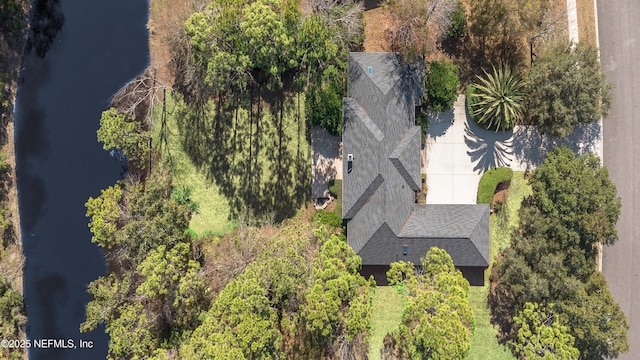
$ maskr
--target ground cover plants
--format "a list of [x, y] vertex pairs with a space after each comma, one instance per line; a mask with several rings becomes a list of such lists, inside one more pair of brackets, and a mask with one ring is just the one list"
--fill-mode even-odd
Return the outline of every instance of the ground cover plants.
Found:
[[496, 188], [500, 183], [509, 182], [513, 176], [513, 172], [512, 168], [503, 167], [487, 170], [489, 171], [484, 172], [479, 182], [478, 188], [477, 203], [480, 204], [491, 204], [493, 196], [496, 190]]

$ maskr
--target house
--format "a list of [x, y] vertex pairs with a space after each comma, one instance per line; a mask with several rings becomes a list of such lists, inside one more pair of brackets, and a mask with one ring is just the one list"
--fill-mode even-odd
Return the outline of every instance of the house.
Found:
[[489, 205], [429, 205], [416, 203], [416, 193], [421, 189], [421, 128], [415, 125], [415, 106], [419, 104], [423, 91], [423, 66], [412, 66], [403, 62], [399, 55], [391, 53], [350, 53], [348, 61], [348, 97], [343, 99], [343, 171], [342, 210], [348, 243], [363, 260], [362, 274], [367, 277], [372, 274], [379, 284], [386, 284], [386, 272], [391, 262], [402, 260], [420, 264], [420, 259], [434, 245], [447, 251], [455, 264], [472, 285], [483, 285], [484, 272], [489, 265], [490, 255], [489, 222]]

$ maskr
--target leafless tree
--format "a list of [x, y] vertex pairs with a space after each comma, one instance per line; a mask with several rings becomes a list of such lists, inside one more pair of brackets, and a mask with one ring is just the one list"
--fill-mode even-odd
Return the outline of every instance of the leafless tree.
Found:
[[305, 5], [303, 12], [308, 15], [313, 13], [325, 21], [328, 26], [336, 25], [342, 30], [336, 34], [339, 38], [335, 40], [348, 44], [350, 51], [363, 50], [359, 48], [362, 40], [364, 24], [362, 18], [364, 7], [362, 2], [351, 0], [309, 0]]
[[[166, 89], [166, 86], [157, 80], [155, 74], [155, 68], [149, 67], [134, 79], [120, 89], [111, 99], [112, 106], [118, 109], [119, 112], [134, 116], [139, 119], [145, 119], [154, 105], [161, 103], [162, 90]], [[149, 127], [150, 123], [147, 123], [147, 128]]]
[[457, 4], [457, 0], [386, 0], [385, 7], [389, 10], [392, 22], [391, 26], [387, 31], [387, 36], [391, 45], [391, 50], [403, 53], [407, 58], [424, 58], [429, 49], [433, 47], [438, 38], [445, 34], [451, 23], [451, 17], [456, 8]]

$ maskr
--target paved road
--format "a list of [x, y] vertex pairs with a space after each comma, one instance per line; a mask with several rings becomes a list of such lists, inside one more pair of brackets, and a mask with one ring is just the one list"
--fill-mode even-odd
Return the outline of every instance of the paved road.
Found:
[[612, 247], [605, 247], [603, 259], [603, 271], [608, 281], [611, 292], [626, 314], [631, 326], [629, 332], [630, 352], [624, 354], [618, 359], [640, 359], [640, 258], [640, 220], [640, 179], [637, 175], [637, 170], [640, 163], [640, 124], [638, 123], [640, 114], [640, 67], [638, 63], [640, 56], [640, 2], [636, 0], [621, 0], [615, 1], [599, 0], [598, 5], [598, 15], [602, 64], [605, 74], [615, 87], [613, 91], [614, 100], [612, 112], [604, 124], [604, 163], [608, 168], [622, 200], [622, 213], [618, 223], [619, 241]]

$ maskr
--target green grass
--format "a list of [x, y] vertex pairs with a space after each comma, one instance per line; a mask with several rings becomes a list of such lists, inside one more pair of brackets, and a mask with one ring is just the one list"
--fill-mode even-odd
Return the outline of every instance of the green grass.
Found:
[[371, 334], [369, 344], [369, 360], [377, 360], [381, 358], [380, 351], [382, 349], [384, 337], [398, 327], [401, 321], [402, 312], [405, 306], [405, 298], [399, 293], [395, 287], [389, 286], [378, 286], [373, 297], [373, 308], [371, 324]]
[[495, 192], [497, 185], [503, 182], [511, 180], [513, 176], [513, 169], [505, 167], [500, 168], [490, 169], [483, 174], [480, 180], [478, 188], [477, 201], [478, 204], [491, 204], [493, 196]]
[[[490, 322], [490, 313], [486, 303], [488, 294], [489, 284], [488, 280], [490, 271], [485, 273], [485, 287], [470, 287], [469, 300], [474, 313], [475, 323], [475, 331], [471, 338], [471, 349], [467, 360], [480, 360], [489, 359], [493, 360], [514, 359], [509, 350], [504, 346], [499, 345], [496, 338], [497, 330]], [[519, 220], [518, 213], [522, 199], [531, 194], [531, 188], [525, 181], [523, 172], [514, 172], [509, 191], [509, 196], [500, 213], [491, 215], [490, 222], [491, 252], [491, 265], [493, 265], [494, 258], [499, 251], [509, 246], [511, 232], [517, 228]]]
[[[167, 147], [163, 148], [162, 156], [166, 159], [171, 158], [171, 168], [174, 187], [185, 186], [192, 190], [192, 200], [198, 203], [198, 212], [193, 215], [190, 224], [190, 229], [200, 236], [205, 233], [223, 234], [231, 231], [235, 226], [234, 222], [229, 221], [230, 209], [228, 200], [221, 194], [218, 186], [210, 182], [202, 171], [199, 171], [182, 147], [180, 140], [181, 136], [175, 116], [179, 107], [184, 105], [180, 102], [167, 95]], [[155, 127], [153, 142], [158, 146], [159, 140], [161, 105], [155, 111]]]
[[498, 344], [496, 337], [497, 331], [490, 323], [490, 312], [486, 304], [488, 292], [488, 286], [482, 287], [471, 287], [469, 293], [469, 300], [473, 310], [476, 328], [474, 333], [471, 338], [470, 352], [466, 360], [508, 360], [515, 359], [507, 348]]
[[337, 215], [341, 218], [342, 218], [342, 180], [338, 179], [334, 179], [329, 181], [329, 190], [336, 198], [336, 202], [334, 212]]
[[510, 245], [510, 234], [518, 227], [519, 221], [519, 216], [518, 214], [522, 200], [533, 193], [531, 189], [524, 178], [524, 172], [514, 172], [509, 190], [509, 197], [499, 213], [491, 215], [490, 222], [491, 252], [491, 260], [493, 261], [496, 254]]
[[[163, 146], [163, 157], [171, 160], [172, 175], [176, 186], [187, 186], [192, 189], [192, 199], [199, 204], [199, 212], [193, 216], [189, 227], [198, 234], [223, 234], [231, 231], [236, 225], [236, 219], [255, 225], [276, 222], [292, 216], [308, 199], [311, 174], [311, 150], [305, 135], [304, 106], [304, 96], [287, 99], [281, 105], [255, 104], [253, 116], [245, 109], [230, 109], [216, 116], [215, 105], [210, 103], [200, 107], [186, 106], [178, 96], [167, 95], [166, 114], [166, 140], [167, 146]], [[164, 145], [160, 142], [162, 110], [161, 104], [155, 110], [154, 143], [156, 147]]]

